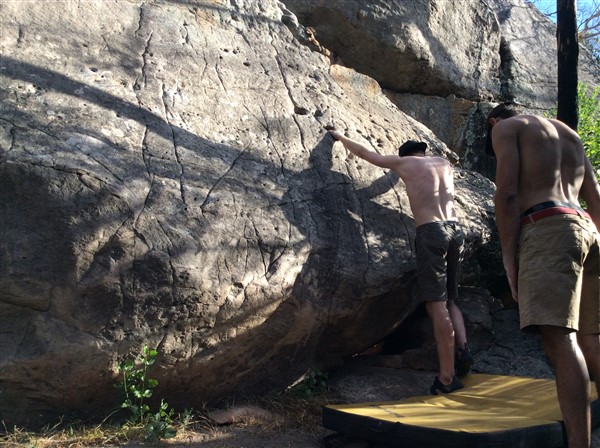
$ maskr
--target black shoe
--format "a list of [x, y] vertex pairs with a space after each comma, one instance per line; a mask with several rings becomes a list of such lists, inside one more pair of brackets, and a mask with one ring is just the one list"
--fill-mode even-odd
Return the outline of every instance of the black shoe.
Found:
[[471, 353], [467, 344], [465, 343], [464, 349], [458, 349], [455, 356], [455, 367], [456, 375], [460, 377], [467, 375], [470, 371], [474, 361], [474, 359]]
[[433, 384], [430, 389], [430, 393], [433, 395], [447, 394], [459, 389], [462, 389], [464, 386], [460, 381], [457, 376], [454, 376], [452, 383], [448, 385], [444, 385], [439, 379], [440, 378], [436, 376]]

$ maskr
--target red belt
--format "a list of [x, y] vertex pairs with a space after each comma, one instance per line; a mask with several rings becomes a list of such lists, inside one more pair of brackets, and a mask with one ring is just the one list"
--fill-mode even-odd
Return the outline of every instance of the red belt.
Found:
[[552, 207], [541, 210], [527, 215], [521, 219], [520, 224], [522, 226], [539, 220], [549, 216], [560, 214], [565, 214], [578, 215], [590, 219], [590, 215], [586, 212], [567, 207], [559, 207]]

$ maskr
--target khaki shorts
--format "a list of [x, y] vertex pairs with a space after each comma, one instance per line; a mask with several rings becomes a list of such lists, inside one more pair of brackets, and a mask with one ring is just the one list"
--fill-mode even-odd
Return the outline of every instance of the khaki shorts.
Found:
[[455, 300], [458, 295], [458, 283], [460, 272], [460, 264], [464, 239], [464, 235], [458, 222], [454, 221], [440, 221], [423, 224], [417, 227], [415, 245], [416, 249], [417, 271], [420, 301], [436, 301]]
[[523, 226], [520, 234], [518, 292], [519, 298], [520, 325], [522, 330], [532, 326], [546, 325], [570, 328], [584, 334], [600, 333], [600, 238], [591, 220], [574, 215], [553, 215]]

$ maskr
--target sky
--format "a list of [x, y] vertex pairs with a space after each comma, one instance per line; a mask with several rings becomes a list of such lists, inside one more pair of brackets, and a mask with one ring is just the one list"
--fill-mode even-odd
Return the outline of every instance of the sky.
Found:
[[[556, 0], [530, 0], [530, 2], [535, 4], [538, 9], [544, 13], [555, 13], [549, 17], [554, 21], [556, 21]], [[600, 0], [577, 0], [577, 4], [578, 16], [582, 17], [584, 12], [588, 14], [595, 9], [597, 10], [600, 6]]]

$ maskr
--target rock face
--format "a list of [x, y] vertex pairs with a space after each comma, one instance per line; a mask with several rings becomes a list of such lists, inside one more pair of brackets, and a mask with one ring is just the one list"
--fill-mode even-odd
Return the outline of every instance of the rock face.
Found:
[[[173, 406], [196, 407], [231, 393], [253, 393], [288, 386], [310, 367], [332, 365], [386, 337], [414, 308], [414, 225], [402, 182], [381, 170], [351, 157], [327, 135], [324, 127], [334, 125], [384, 153], [393, 153], [406, 138], [426, 140], [435, 152], [456, 161], [456, 156], [430, 130], [394, 107], [375, 80], [332, 62], [299, 40], [303, 32], [292, 14], [277, 1], [145, 2], [65, 1], [57, 2], [3, 2], [1, 23], [0, 112], [0, 215], [2, 220], [0, 278], [0, 415], [7, 425], [45, 423], [60, 415], [100, 415], [119, 401], [115, 389], [118, 361], [137, 354], [144, 343], [158, 348], [160, 355], [152, 375], [160, 381], [157, 393]], [[493, 241], [491, 197], [494, 185], [480, 175], [457, 168], [457, 209], [465, 229], [471, 278], [479, 278], [478, 258]], [[494, 83], [491, 77], [463, 88], [473, 93]], [[431, 83], [440, 78], [432, 68]], [[445, 84], [450, 93], [457, 80]]]
[[[437, 0], [394, 1], [328, 0], [287, 0], [286, 5], [296, 13], [302, 24], [315, 29], [313, 33], [321, 44], [337, 54], [345, 64], [376, 79], [386, 90], [386, 94], [400, 109], [431, 129], [439, 139], [460, 156], [462, 165], [494, 179], [494, 163], [481, 153], [484, 131], [482, 123], [493, 102], [514, 100], [533, 112], [547, 112], [557, 106], [556, 25], [533, 6], [523, 0], [461, 0], [460, 7], [449, 7], [449, 3]], [[593, 87], [600, 84], [600, 76], [588, 52], [583, 46], [580, 51], [579, 80]]]
[[[499, 76], [501, 80], [501, 98], [505, 100], [516, 100], [530, 109], [541, 111], [547, 111], [555, 108], [557, 100], [557, 54], [556, 25], [531, 4], [518, 0], [490, 0], [489, 4], [494, 11], [498, 20], [502, 35], [500, 47], [501, 63]], [[600, 80], [597, 65], [592, 63], [591, 56], [585, 47], [580, 47], [578, 70], [579, 81], [591, 86], [600, 85]]]
[[300, 22], [315, 29], [317, 38], [323, 45], [336, 53], [346, 64], [378, 80], [383, 87], [394, 91], [445, 97], [452, 94], [472, 100], [495, 97], [500, 90], [496, 71], [500, 63], [500, 55], [497, 50], [500, 43], [500, 33], [497, 20], [491, 8], [484, 2], [477, 0], [462, 1], [459, 7], [449, 7], [448, 3], [432, 0], [416, 0], [408, 2], [400, 0], [385, 1], [379, 0], [366, 2], [357, 0], [288, 0], [285, 5], [296, 13]]
[[[433, 152], [455, 162], [457, 212], [467, 236], [463, 285], [489, 286], [503, 275], [493, 223], [493, 183], [468, 167], [491, 173], [494, 166], [480, 157], [483, 119], [493, 100], [523, 97], [529, 107], [548, 108], [552, 75], [543, 55], [552, 53], [553, 37], [539, 37], [541, 67], [531, 66], [521, 33], [530, 33], [526, 19], [549, 25], [520, 0], [462, 1], [456, 9], [441, 1], [277, 0], [146, 1], [62, 0], [58, 2], [3, 2], [0, 24], [0, 348], [0, 417], [8, 426], [44, 424], [59, 416], [103, 416], [120, 400], [114, 388], [119, 361], [137, 355], [144, 344], [159, 348], [159, 357], [151, 376], [160, 380], [157, 394], [176, 407], [197, 407], [230, 394], [254, 394], [288, 386], [311, 368], [328, 368], [388, 337], [416, 308], [414, 273], [414, 225], [403, 183], [389, 173], [351, 157], [325, 131], [333, 125], [380, 152], [392, 155], [406, 139], [426, 140]], [[479, 348], [495, 360], [488, 292], [462, 297]], [[412, 365], [429, 365], [421, 351]]]

